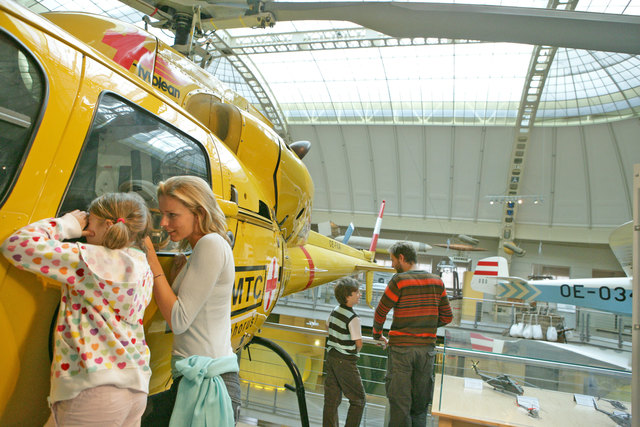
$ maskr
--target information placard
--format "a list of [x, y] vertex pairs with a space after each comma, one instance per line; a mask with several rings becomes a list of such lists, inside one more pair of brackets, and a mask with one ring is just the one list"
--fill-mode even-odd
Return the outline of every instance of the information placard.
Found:
[[585, 406], [594, 407], [594, 402], [595, 400], [593, 396], [578, 394], [574, 394], [574, 399], [576, 403], [576, 404]]
[[470, 390], [482, 390], [483, 388], [483, 381], [479, 379], [471, 378], [465, 378], [464, 384], [464, 388]]

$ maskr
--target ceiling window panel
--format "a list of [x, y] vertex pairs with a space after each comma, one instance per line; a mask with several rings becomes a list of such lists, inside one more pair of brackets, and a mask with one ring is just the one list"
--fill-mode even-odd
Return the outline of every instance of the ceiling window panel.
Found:
[[[453, 118], [464, 119], [462, 123], [477, 125], [514, 125], [532, 52], [533, 46], [505, 43], [457, 43], [432, 45], [319, 50], [257, 54], [241, 57], [270, 89], [286, 117], [295, 117], [297, 123], [322, 121], [326, 123], [358, 120], [373, 123], [393, 121], [397, 123], [433, 122], [438, 117], [438, 123], [453, 123]], [[640, 57], [624, 54], [559, 48], [544, 86], [536, 125], [561, 125], [603, 120], [614, 120], [640, 114]], [[143, 26], [141, 13], [118, 2], [100, 2], [96, 0], [19, 0], [33, 10], [84, 11], [105, 15]], [[314, 31], [337, 30], [357, 33], [362, 27], [346, 22], [316, 21], [278, 22], [274, 28], [218, 30], [232, 37], [270, 36], [272, 41], [289, 40], [296, 31]], [[582, 11], [635, 15], [640, 14], [640, 0], [581, 0], [576, 9]], [[216, 76], [251, 102], [257, 101], [241, 75], [235, 71], [226, 58], [221, 58], [212, 69]], [[546, 8], [548, 0], [460, 0], [453, 3], [505, 6]], [[171, 43], [171, 32], [150, 28], [152, 32], [166, 42]], [[435, 0], [440, 3], [451, 3], [445, 0]]]

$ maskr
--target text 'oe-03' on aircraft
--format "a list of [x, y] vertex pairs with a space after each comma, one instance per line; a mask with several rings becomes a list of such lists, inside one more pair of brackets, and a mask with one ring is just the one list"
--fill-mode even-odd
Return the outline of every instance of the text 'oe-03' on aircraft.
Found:
[[614, 255], [618, 260], [627, 277], [592, 278], [580, 279], [527, 280], [509, 275], [508, 261], [502, 257], [490, 257], [478, 261], [471, 282], [471, 287], [475, 290], [500, 297], [521, 299], [527, 301], [540, 301], [575, 305], [630, 316], [632, 312], [632, 298], [633, 294], [632, 277], [632, 221], [619, 226], [610, 234], [609, 245]]
[[[280, 297], [332, 281], [340, 277], [365, 271], [370, 290], [374, 269], [389, 270], [375, 265], [371, 251], [358, 250], [309, 231], [313, 185], [308, 171], [294, 149], [309, 149], [306, 143], [287, 145], [264, 117], [243, 98], [229, 90], [216, 79], [152, 35], [132, 25], [107, 18], [79, 13], [53, 13], [40, 16], [10, 1], [0, 0], [0, 122], [0, 241], [17, 229], [37, 219], [57, 216], [74, 209], [86, 209], [91, 200], [104, 192], [135, 191], [142, 195], [154, 215], [153, 237], [164, 269], [169, 269], [176, 252], [167, 243], [158, 223], [157, 183], [174, 175], [197, 175], [209, 182], [225, 215], [234, 243], [236, 270], [232, 301], [232, 345], [237, 351], [251, 341]], [[41, 425], [47, 420], [51, 336], [60, 295], [58, 283], [13, 267], [3, 258], [0, 262], [0, 363], [0, 425]], [[163, 390], [169, 382], [172, 336], [153, 302], [145, 313], [144, 325], [151, 352], [151, 394]]]
[[504, 257], [490, 257], [478, 261], [470, 286], [475, 290], [503, 298], [514, 298], [526, 301], [540, 301], [573, 305], [627, 315], [632, 315], [632, 277], [624, 277], [575, 279], [526, 280], [521, 278], [509, 276], [507, 261]]

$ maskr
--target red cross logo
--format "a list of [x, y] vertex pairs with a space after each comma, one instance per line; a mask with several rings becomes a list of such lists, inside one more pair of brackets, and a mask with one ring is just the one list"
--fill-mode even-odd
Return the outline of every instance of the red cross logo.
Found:
[[144, 46], [152, 40], [140, 33], [121, 33], [115, 30], [107, 30], [102, 40], [102, 42], [112, 47], [116, 50], [113, 60], [122, 66], [127, 70], [130, 70], [134, 62], [145, 62], [144, 66], [150, 69], [153, 64], [153, 59], [154, 53]]
[[277, 258], [273, 257], [267, 269], [267, 276], [264, 289], [265, 293], [263, 300], [263, 307], [265, 312], [267, 313], [271, 310], [274, 305], [277, 298], [278, 288], [278, 265]]

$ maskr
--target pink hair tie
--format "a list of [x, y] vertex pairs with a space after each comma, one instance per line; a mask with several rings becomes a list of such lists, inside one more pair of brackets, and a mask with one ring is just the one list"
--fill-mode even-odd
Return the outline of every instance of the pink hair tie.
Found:
[[120, 222], [125, 223], [125, 220], [123, 218], [119, 218], [118, 217], [117, 222]]

